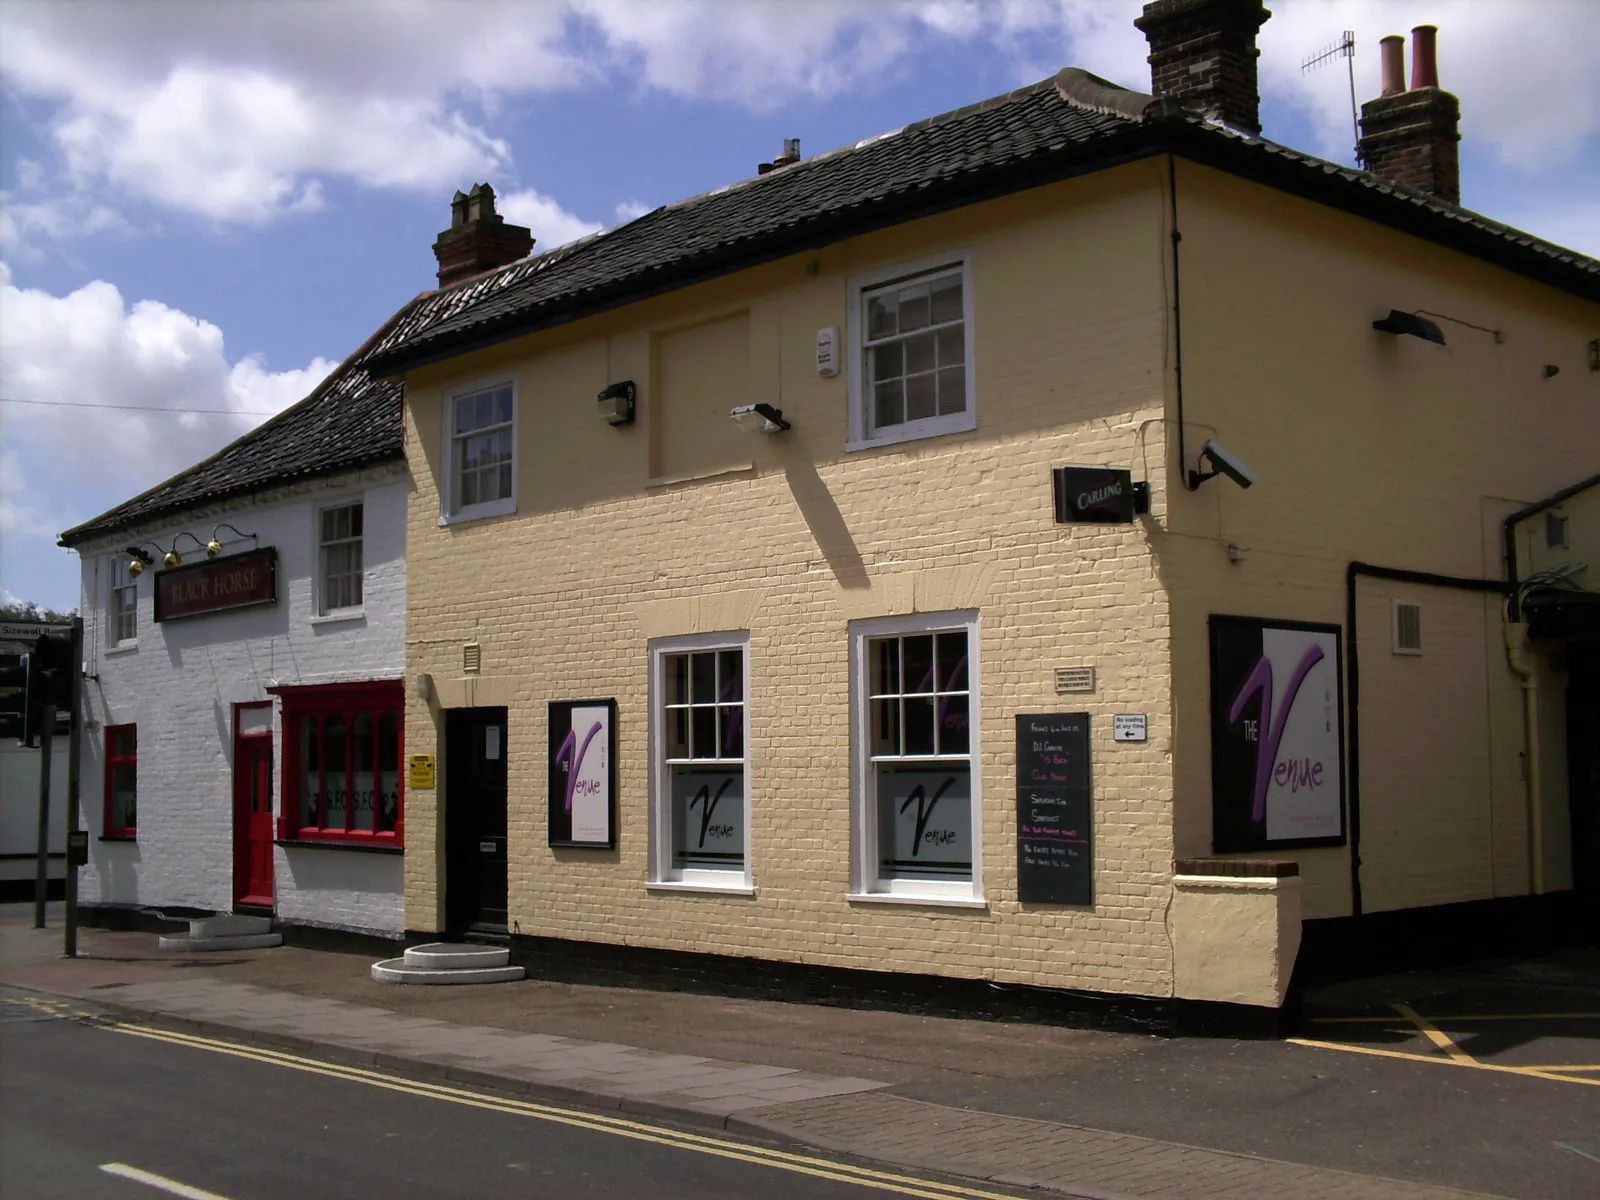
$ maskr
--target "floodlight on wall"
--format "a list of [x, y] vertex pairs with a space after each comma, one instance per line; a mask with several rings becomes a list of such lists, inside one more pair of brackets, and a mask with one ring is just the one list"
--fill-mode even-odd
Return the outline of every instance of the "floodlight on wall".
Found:
[[253, 540], [259, 544], [259, 540], [256, 534], [246, 534], [239, 531], [229, 523], [219, 523], [214, 528], [210, 538], [204, 545], [208, 558], [215, 558], [220, 555], [225, 545], [218, 535], [220, 531], [225, 529], [234, 534], [234, 540]]
[[181, 531], [174, 539], [171, 547], [163, 556], [163, 565], [169, 569], [177, 567], [181, 564], [182, 557], [177, 548], [177, 541], [185, 537], [189, 538], [197, 549], [206, 549], [206, 544], [201, 542], [197, 536], [187, 531]]
[[1392, 309], [1387, 317], [1374, 321], [1371, 326], [1376, 330], [1394, 335], [1409, 335], [1441, 345], [1447, 345], [1439, 325], [1417, 314]]
[[791, 424], [783, 418], [781, 409], [765, 402], [736, 407], [730, 410], [730, 418], [745, 432], [775, 433], [791, 429]]
[[628, 424], [634, 422], [636, 411], [636, 387], [633, 381], [625, 380], [608, 386], [598, 393], [597, 400], [598, 416], [604, 421], [614, 426]]

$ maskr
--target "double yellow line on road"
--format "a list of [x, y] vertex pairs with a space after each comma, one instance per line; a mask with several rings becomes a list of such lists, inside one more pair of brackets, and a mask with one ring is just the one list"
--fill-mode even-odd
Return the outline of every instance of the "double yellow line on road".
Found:
[[[664, 1128], [623, 1118], [510, 1097], [500, 1097], [452, 1086], [402, 1077], [364, 1068], [333, 1063], [266, 1048], [242, 1045], [113, 1019], [97, 1019], [96, 1025], [119, 1033], [224, 1054], [388, 1090], [605, 1133], [672, 1148], [684, 1150], [926, 1200], [1016, 1200], [1017, 1192], [998, 1192], [957, 1184], [943, 1183], [707, 1135]], [[60, 1015], [69, 1015], [65, 1010], [51, 1006]]]

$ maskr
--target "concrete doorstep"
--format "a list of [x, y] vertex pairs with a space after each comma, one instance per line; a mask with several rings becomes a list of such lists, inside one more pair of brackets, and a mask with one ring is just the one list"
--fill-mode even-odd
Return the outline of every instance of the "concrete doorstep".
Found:
[[[607, 1110], [686, 1122], [766, 1140], [774, 1139], [879, 1162], [1094, 1200], [1274, 1200], [1314, 1196], [1331, 1200], [1484, 1200], [1484, 1194], [1405, 1182], [1064, 1124], [949, 1107], [891, 1094], [880, 1081], [642, 1049], [620, 1044], [444, 1022], [379, 1008], [212, 979], [186, 978], [95, 985], [92, 997], [50, 991], [89, 1013], [97, 1010], [181, 1030], [308, 1054], [344, 1063]], [[6, 986], [39, 993], [46, 989], [13, 983]]]

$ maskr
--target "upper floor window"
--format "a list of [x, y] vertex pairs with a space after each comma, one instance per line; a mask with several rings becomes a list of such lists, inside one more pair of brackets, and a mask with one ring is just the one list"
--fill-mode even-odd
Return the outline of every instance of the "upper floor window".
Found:
[[363, 537], [364, 507], [361, 502], [321, 510], [320, 516], [319, 547], [319, 584], [318, 611], [322, 616], [338, 610], [359, 608], [363, 601]]
[[969, 256], [959, 253], [946, 259], [873, 273], [851, 280], [850, 448], [858, 448], [975, 428], [972, 363], [971, 276]]
[[974, 901], [981, 897], [977, 872], [979, 831], [975, 733], [977, 617], [974, 612], [861, 621], [852, 626], [854, 726], [858, 759], [856, 805], [856, 894]]
[[132, 559], [119, 555], [112, 559], [112, 570], [108, 604], [108, 622], [109, 642], [113, 645], [134, 640], [137, 633], [136, 608], [136, 582], [131, 572]]
[[654, 785], [656, 849], [652, 880], [659, 883], [738, 889], [748, 888], [747, 829], [746, 633], [664, 639], [652, 643], [655, 765]]
[[447, 403], [449, 437], [446, 517], [474, 517], [507, 514], [515, 511], [515, 487], [516, 405], [513, 385], [508, 382], [450, 397]]
[[104, 815], [103, 836], [132, 838], [136, 835], [137, 765], [137, 731], [134, 725], [106, 726], [105, 735]]

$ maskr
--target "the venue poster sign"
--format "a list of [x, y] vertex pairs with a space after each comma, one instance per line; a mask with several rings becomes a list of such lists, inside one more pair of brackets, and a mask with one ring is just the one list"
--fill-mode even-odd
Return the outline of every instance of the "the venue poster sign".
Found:
[[549, 845], [613, 849], [615, 842], [616, 762], [616, 701], [612, 699], [550, 702], [549, 706], [548, 813], [548, 841]]
[[1216, 853], [1341, 844], [1345, 839], [1342, 766], [1341, 632], [1338, 626], [1212, 614], [1210, 618], [1213, 812], [1213, 848]]

